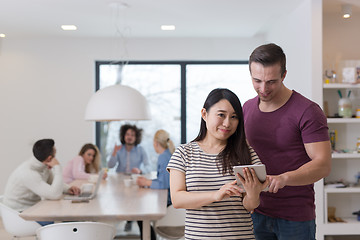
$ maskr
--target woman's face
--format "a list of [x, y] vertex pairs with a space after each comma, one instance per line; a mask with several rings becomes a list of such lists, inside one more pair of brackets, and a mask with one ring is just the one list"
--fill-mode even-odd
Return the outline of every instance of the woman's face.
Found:
[[134, 130], [132, 129], [128, 129], [125, 134], [124, 138], [125, 144], [130, 145], [134, 145], [136, 140], [136, 134]]
[[154, 139], [153, 144], [154, 148], [156, 153], [159, 154], [161, 153], [160, 143]]
[[85, 165], [90, 164], [92, 163], [95, 157], [95, 153], [96, 154], [94, 150], [93, 149], [89, 149], [87, 150], [86, 150], [82, 156], [84, 160], [85, 164]]
[[239, 122], [238, 116], [236, 115], [235, 111], [229, 101], [225, 99], [222, 99], [211, 107], [206, 112], [206, 109], [202, 109], [202, 117], [206, 123], [207, 133], [207, 137], [214, 138], [221, 141], [227, 140], [231, 135], [235, 133]]
[[154, 138], [153, 143], [153, 145], [155, 152], [159, 154], [159, 144]]

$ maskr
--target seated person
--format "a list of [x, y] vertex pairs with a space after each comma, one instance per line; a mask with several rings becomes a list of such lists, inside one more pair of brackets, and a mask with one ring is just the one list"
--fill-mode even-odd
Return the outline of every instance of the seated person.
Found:
[[129, 174], [132, 173], [137, 174], [149, 172], [149, 163], [147, 155], [143, 148], [139, 145], [141, 141], [142, 135], [142, 130], [133, 125], [126, 124], [120, 127], [120, 141], [122, 145], [119, 146], [115, 145], [114, 150], [110, 159], [108, 163], [108, 168], [113, 168], [117, 163], [116, 172], [121, 173], [125, 173]]
[[[152, 180], [141, 176], [137, 178], [137, 184], [141, 187], [149, 187], [155, 189], [168, 189], [168, 197], [167, 206], [171, 205], [169, 175], [170, 177], [169, 173], [166, 169], [172, 154], [175, 150], [175, 147], [172, 141], [170, 140], [169, 135], [165, 130], [158, 130], [154, 136], [153, 145], [156, 153], [161, 154], [158, 156], [157, 169], [157, 179]], [[156, 240], [155, 234], [152, 227], [151, 229], [151, 240]], [[139, 229], [140, 227], [141, 238], [142, 240], [142, 221], [138, 221]]]
[[[175, 150], [175, 146], [169, 137], [169, 133], [164, 130], [158, 130], [154, 136], [153, 144], [155, 151], [159, 154], [158, 158], [157, 167], [157, 179], [151, 180], [141, 176], [137, 178], [137, 184], [141, 187], [149, 187], [155, 189], [170, 189], [169, 178], [169, 173], [166, 168], [168, 164], [172, 154]], [[168, 205], [171, 205], [170, 192], [168, 192]]]
[[[62, 170], [57, 159], [55, 158], [56, 150], [54, 146], [54, 140], [50, 139], [43, 139], [36, 142], [33, 147], [33, 154], [34, 156], [17, 167], [10, 176], [6, 185], [4, 194], [3, 203], [11, 208], [20, 212], [34, 205], [43, 198], [45, 199], [56, 200], [61, 198], [64, 191], [65, 192], [71, 194], [80, 194], [80, 189], [75, 186], [71, 187], [63, 183]], [[38, 222], [43, 226], [52, 222]]]
[[[150, 171], [146, 169], [150, 167], [147, 155], [143, 148], [139, 145], [142, 139], [142, 129], [137, 128], [135, 125], [126, 124], [121, 126], [120, 131], [120, 141], [122, 145], [119, 146], [115, 145], [112, 155], [108, 163], [108, 168], [113, 168], [117, 163], [116, 172], [121, 173], [132, 174], [130, 173], [139, 174]], [[127, 221], [124, 231], [131, 231], [131, 221]], [[141, 170], [140, 168], [144, 168]]]
[[[63, 173], [64, 183], [70, 183], [77, 179], [83, 179], [87, 180], [92, 175], [96, 175], [100, 170], [100, 160], [101, 158], [99, 149], [94, 144], [88, 143], [83, 146], [80, 151], [78, 156], [69, 161], [65, 167]], [[107, 173], [104, 171], [103, 179], [107, 178]]]

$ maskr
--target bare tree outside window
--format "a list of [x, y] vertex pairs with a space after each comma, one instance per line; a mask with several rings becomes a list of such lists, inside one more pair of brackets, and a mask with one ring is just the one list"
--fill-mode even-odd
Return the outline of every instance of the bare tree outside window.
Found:
[[201, 115], [200, 111], [202, 108], [205, 100], [210, 91], [216, 88], [227, 88], [234, 92], [239, 98], [242, 104], [247, 100], [254, 97], [256, 94], [253, 89], [248, 67], [249, 66], [244, 64], [240, 65], [239, 64], [233, 65], [229, 64], [223, 65], [219, 64], [213, 65], [193, 65], [189, 64], [186, 69], [187, 83], [187, 102], [186, 106], [187, 118], [187, 140], [190, 141], [194, 139], [198, 134], [200, 125]]
[[[200, 123], [200, 111], [207, 96], [210, 91], [215, 88], [228, 88], [237, 94], [242, 104], [247, 100], [255, 96], [255, 92], [253, 89], [247, 63], [235, 63], [229, 64], [223, 63], [209, 63], [199, 64], [185, 63], [186, 68], [182, 68], [184, 63], [175, 63], [172, 62], [168, 63], [125, 64], [99, 64], [99, 88], [102, 88], [119, 83], [125, 85], [135, 88], [145, 96], [149, 103], [151, 114], [151, 120], [145, 121], [118, 121], [106, 123], [100, 123], [100, 136], [98, 136], [100, 148], [103, 156], [103, 166], [106, 166], [106, 162], [112, 153], [115, 144], [120, 144], [119, 137], [119, 132], [120, 126], [126, 123], [134, 124], [143, 129], [143, 138], [141, 144], [147, 153], [152, 165], [152, 169], [156, 170], [157, 155], [153, 148], [153, 137], [155, 132], [161, 128], [169, 132], [177, 148], [181, 142], [181, 133], [186, 132], [186, 142], [193, 140], [198, 134]], [[186, 96], [186, 119], [181, 114], [181, 97]], [[186, 121], [186, 130], [181, 130], [182, 125], [181, 120]], [[186, 82], [186, 89], [181, 89], [182, 84], [182, 80]], [[181, 73], [182, 69], [186, 69], [186, 74]], [[185, 75], [185, 79], [180, 77]]]
[[[137, 121], [118, 121], [107, 123], [103, 123], [101, 127], [105, 136], [101, 136], [102, 141], [101, 146], [103, 155], [103, 159], [108, 159], [112, 152], [115, 144], [120, 144], [119, 135], [120, 126], [126, 123], [134, 124], [138, 127], [143, 129], [143, 135], [141, 145], [147, 153], [152, 165], [152, 169], [156, 170], [157, 155], [153, 148], [153, 136], [158, 129], [163, 129], [169, 132], [172, 139], [176, 145], [180, 145], [180, 67], [177, 65], [129, 65], [124, 66], [116, 65], [101, 65], [100, 70], [100, 88], [115, 84], [119, 78], [122, 84], [132, 87], [144, 95], [149, 104], [151, 113], [151, 120]], [[103, 161], [103, 165], [107, 164]]]

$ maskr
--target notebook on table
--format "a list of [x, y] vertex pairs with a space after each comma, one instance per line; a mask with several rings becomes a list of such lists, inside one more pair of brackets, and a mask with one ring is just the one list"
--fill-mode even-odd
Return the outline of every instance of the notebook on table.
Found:
[[78, 195], [67, 195], [63, 198], [66, 200], [71, 200], [84, 201], [93, 199], [96, 195], [98, 191], [100, 185], [104, 174], [104, 170], [101, 170], [99, 173], [99, 174], [94, 190], [91, 192], [87, 192], [81, 193]]

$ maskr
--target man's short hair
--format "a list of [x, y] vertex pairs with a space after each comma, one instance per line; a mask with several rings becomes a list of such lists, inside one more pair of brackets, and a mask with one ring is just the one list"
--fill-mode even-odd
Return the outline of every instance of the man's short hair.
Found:
[[41, 162], [45, 161], [49, 156], [53, 156], [54, 154], [54, 145], [55, 143], [53, 139], [41, 139], [36, 142], [33, 147], [33, 153], [36, 159], [37, 159]]
[[272, 66], [279, 63], [281, 68], [281, 76], [285, 75], [286, 69], [286, 57], [281, 47], [273, 43], [268, 44], [262, 45], [256, 48], [252, 53], [249, 58], [249, 65], [250, 71], [251, 73], [251, 69], [250, 67], [252, 62], [260, 63], [261, 64], [265, 67]]

